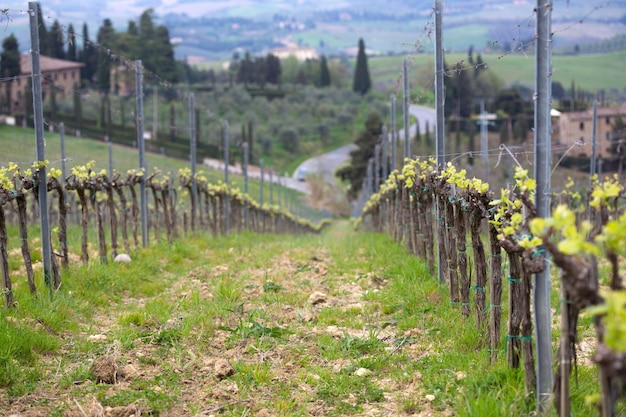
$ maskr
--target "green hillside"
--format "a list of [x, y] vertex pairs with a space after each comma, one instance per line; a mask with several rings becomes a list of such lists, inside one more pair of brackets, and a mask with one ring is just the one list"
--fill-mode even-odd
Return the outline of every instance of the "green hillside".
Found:
[[[594, 92], [601, 89], [609, 90], [614, 89], [623, 90], [626, 86], [623, 74], [626, 61], [626, 51], [609, 53], [576, 55], [556, 55], [552, 57], [553, 75], [553, 80], [561, 83], [565, 88], [569, 88], [572, 81], [578, 86], [588, 91]], [[380, 86], [392, 86], [396, 84], [404, 57], [409, 59], [412, 74], [421, 74], [420, 80], [415, 80], [421, 84], [430, 83], [432, 86], [432, 80], [424, 79], [424, 74], [432, 74], [434, 61], [432, 54], [419, 54], [411, 56], [381, 56], [369, 58], [370, 71], [374, 83]], [[507, 85], [520, 83], [531, 87], [534, 82], [534, 55], [516, 54], [512, 55], [492, 54], [482, 54], [482, 58], [490, 70], [494, 72]], [[463, 60], [467, 63], [467, 55], [463, 53], [452, 53], [445, 56], [445, 60], [448, 66]]]
[[[29, 168], [35, 159], [36, 149], [36, 142], [34, 130], [8, 126], [0, 124], [0, 166], [7, 166], [9, 162], [13, 162], [24, 168]], [[98, 141], [70, 136], [65, 136], [66, 163], [69, 176], [72, 167], [86, 164], [91, 160], [95, 161], [95, 171], [109, 168], [108, 148], [106, 143]], [[190, 167], [190, 163], [158, 154], [146, 153], [146, 162], [148, 171], [153, 173], [156, 168], [165, 174], [171, 172], [176, 176], [180, 168]], [[136, 169], [138, 165], [138, 150], [118, 145], [112, 145], [113, 166], [116, 171], [124, 173], [130, 169]], [[54, 168], [61, 169], [61, 151], [60, 138], [57, 133], [46, 132], [46, 158]], [[322, 214], [309, 208], [302, 193], [291, 190], [287, 190], [288, 199], [296, 198], [296, 209], [305, 216], [314, 219], [319, 219]], [[197, 164], [197, 171], [203, 171], [210, 182], [217, 182], [224, 179], [224, 173]], [[258, 201], [260, 194], [260, 182], [250, 178], [249, 185], [249, 194]], [[230, 175], [231, 183], [243, 190], [243, 176]], [[266, 181], [264, 194], [266, 203], [269, 195], [269, 186]]]

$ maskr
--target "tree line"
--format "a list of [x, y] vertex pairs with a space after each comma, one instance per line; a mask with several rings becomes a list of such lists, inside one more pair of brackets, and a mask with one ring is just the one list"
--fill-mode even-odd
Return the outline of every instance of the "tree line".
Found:
[[[106, 18], [98, 29], [95, 39], [91, 39], [89, 26], [85, 22], [82, 27], [82, 32], [79, 36], [72, 24], [65, 26], [55, 19], [48, 30], [41, 7], [37, 4], [39, 47], [41, 55], [49, 57], [83, 63], [81, 73], [81, 87], [86, 88], [94, 88], [107, 93], [112, 90], [110, 73], [115, 61], [114, 53], [132, 60], [140, 59], [147, 70], [156, 74], [165, 81], [174, 83], [185, 77], [185, 71], [181, 63], [176, 62], [174, 55], [174, 48], [170, 41], [169, 30], [163, 25], [155, 25], [153, 9], [148, 9], [141, 14], [138, 21], [130, 20], [126, 32], [117, 32], [110, 19]], [[3, 40], [3, 47], [0, 71], [3, 77], [13, 77], [20, 74], [20, 60], [18, 40], [13, 33]]]

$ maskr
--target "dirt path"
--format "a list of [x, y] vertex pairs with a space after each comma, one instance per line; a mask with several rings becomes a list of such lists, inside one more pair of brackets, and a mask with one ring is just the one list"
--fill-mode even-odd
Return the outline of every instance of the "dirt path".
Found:
[[[437, 411], [421, 384], [421, 374], [410, 364], [424, 357], [432, 346], [419, 329], [399, 330], [384, 306], [387, 288], [394, 275], [377, 256], [390, 244], [357, 236], [347, 223], [333, 227], [326, 235], [302, 237], [246, 237], [184, 242], [188, 259], [176, 259], [177, 253], [163, 253], [155, 277], [168, 283], [163, 291], [139, 297], [124, 297], [121, 302], [98, 307], [89, 322], [77, 317], [76, 330], [66, 330], [59, 336], [61, 349], [41, 358], [42, 379], [32, 391], [16, 398], [3, 393], [0, 406], [6, 416], [120, 416], [143, 415], [180, 416], [308, 416], [357, 415], [363, 416], [452, 415], [447, 411]], [[414, 262], [399, 248], [392, 249], [386, 261]], [[169, 266], [174, 262], [182, 263], [174, 273]]]

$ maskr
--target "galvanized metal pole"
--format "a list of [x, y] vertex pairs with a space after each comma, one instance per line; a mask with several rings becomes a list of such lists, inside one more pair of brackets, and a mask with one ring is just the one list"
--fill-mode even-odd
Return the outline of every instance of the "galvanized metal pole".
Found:
[[259, 203], [261, 207], [263, 206], [264, 202], [264, 176], [265, 172], [264, 165], [264, 161], [260, 159], [260, 199]]
[[64, 181], [67, 176], [66, 162], [65, 139], [65, 129], [64, 124], [62, 121], [59, 125], [59, 131], [61, 147], [61, 157], [62, 177]]
[[403, 61], [403, 100], [404, 132], [404, 159], [411, 157], [410, 144], [409, 124], [410, 118], [410, 111], [409, 107], [410, 99], [409, 87], [408, 70], [408, 62], [406, 58]]
[[153, 127], [152, 138], [154, 140], [156, 140], [158, 135], [158, 85], [154, 85], [153, 98], [153, 120], [152, 129]]
[[275, 204], [273, 202], [274, 199], [273, 196], [273, 169], [271, 168], [269, 168], [269, 204], [271, 205]]
[[390, 122], [391, 144], [391, 162], [390, 171], [396, 170], [396, 155], [397, 139], [396, 118], [395, 120], [396, 112], [396, 98], [393, 93], [390, 97]]
[[143, 247], [148, 247], [148, 212], [147, 203], [146, 178], [148, 174], [146, 166], [144, 135], [144, 117], [143, 94], [143, 69], [141, 60], [135, 60], [136, 84], [136, 118], [137, 140], [139, 155], [139, 167], [143, 174], [140, 181], [140, 207], [141, 221], [142, 243]]
[[442, 19], [443, 9], [441, 0], [435, 0], [435, 52], [435, 92], [436, 114], [436, 123], [435, 127], [436, 137], [436, 155], [438, 167], [443, 168], [445, 161], [445, 153], [444, 130], [445, 125], [444, 116], [445, 93], [444, 86], [444, 71], [442, 35]]
[[111, 139], [108, 135], [106, 139], [108, 151], [108, 160], [109, 168], [108, 170], [109, 174], [109, 178], [113, 178], [113, 151]]
[[380, 185], [380, 144], [376, 144], [375, 146], [374, 159], [374, 176], [375, 180], [374, 185], [374, 192], [378, 192]]
[[[223, 122], [223, 147], [225, 184], [229, 188], [229, 124], [225, 119]], [[224, 226], [225, 234], [229, 234], [230, 224], [230, 197], [226, 194], [224, 202]]]
[[373, 158], [370, 158], [368, 162], [367, 173], [367, 197], [366, 201], [372, 196], [374, 192], [373, 177], [374, 162]]
[[[535, 202], [538, 218], [545, 218], [550, 217], [551, 171], [551, 114], [551, 51], [552, 43], [551, 24], [552, 0], [537, 0], [536, 13], [536, 24], [537, 28], [535, 54], [536, 59], [535, 78], [535, 116], [534, 171], [537, 188]], [[550, 293], [550, 272], [548, 251], [543, 251], [542, 255], [545, 259], [545, 267], [544, 271], [535, 275], [534, 296], [534, 313], [537, 357], [537, 410], [541, 415], [549, 410], [553, 384], [551, 329]]]
[[277, 175], [277, 197], [278, 205], [281, 209], [283, 204], [282, 199], [282, 194], [281, 179], [280, 175]]
[[[249, 152], [248, 144], [249, 143], [245, 142], [242, 144], [243, 148], [243, 163], [244, 187], [244, 193], [247, 198], [248, 194], [248, 174]], [[244, 205], [244, 227], [247, 229], [249, 225], [249, 211], [248, 202], [249, 201], [245, 200]]]
[[[442, 19], [443, 9], [441, 0], [434, 0], [435, 24], [435, 48], [434, 52], [435, 58], [435, 93], [436, 115], [435, 133], [436, 135], [436, 147], [435, 151], [437, 164], [439, 169], [443, 169], [445, 162], [445, 154], [444, 131], [445, 124], [444, 119], [444, 111], [445, 95], [443, 78], [444, 74], [442, 37]], [[441, 265], [444, 254], [439, 250], [441, 245], [438, 245], [438, 279], [440, 283], [444, 283], [445, 279]], [[443, 217], [438, 211], [438, 205], [435, 200], [435, 209], [437, 212], [437, 218]], [[437, 227], [444, 227], [444, 223], [438, 220]]]
[[[29, 2], [30, 30], [31, 44], [32, 87], [34, 124], [36, 140], [36, 157], [37, 161], [41, 162], [45, 161], [45, 149], [44, 126], [42, 96], [42, 78], [40, 64], [40, 57], [37, 9], [37, 2]], [[52, 274], [52, 252], [51, 248], [49, 219], [47, 197], [47, 182], [46, 167], [42, 164], [38, 172], [38, 198], [40, 217], [40, 222], [42, 249], [42, 257], [44, 280], [48, 285], [51, 299], [54, 292], [54, 280]]]
[[489, 181], [489, 171], [488, 148], [488, 142], [487, 121], [487, 117], [485, 109], [485, 101], [483, 97], [480, 104], [481, 108], [480, 122], [481, 144], [481, 154], [485, 172], [485, 176], [484, 181], [487, 182]]
[[198, 200], [196, 175], [197, 147], [197, 138], [195, 114], [195, 97], [194, 93], [190, 93], [188, 99], [190, 142], [190, 151], [191, 173], [191, 197], [192, 201], [191, 226], [192, 231], [194, 232], [197, 213], [196, 212], [196, 208]]
[[389, 143], [387, 135], [387, 131], [386, 126], [383, 125], [382, 130], [381, 148], [382, 166], [382, 182], [385, 182], [388, 177], [389, 173], [388, 164], [388, 143]]
[[597, 163], [597, 118], [598, 104], [597, 100], [593, 100], [593, 109], [592, 132], [592, 155], [590, 161], [590, 182], [592, 176], [597, 173], [597, 167], [596, 169]]

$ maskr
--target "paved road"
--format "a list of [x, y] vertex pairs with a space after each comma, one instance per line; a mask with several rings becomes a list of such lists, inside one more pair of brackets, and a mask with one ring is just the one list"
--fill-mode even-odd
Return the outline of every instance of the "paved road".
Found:
[[[279, 179], [281, 184], [304, 193], [310, 194], [310, 190], [306, 181], [301, 181], [302, 174], [321, 174], [329, 184], [335, 184], [335, 171], [343, 164], [350, 159], [350, 152], [356, 148], [356, 144], [350, 144], [324, 154], [308, 159], [298, 166], [292, 176], [283, 176], [277, 177], [274, 173], [273, 180], [275, 184]], [[431, 131], [435, 129], [436, 115], [435, 110], [427, 107], [415, 105], [411, 105], [409, 109], [410, 113], [419, 120], [420, 128], [422, 135], [426, 130], [426, 122], [427, 120]], [[203, 164], [214, 169], [223, 170], [223, 161], [211, 159], [205, 159]], [[249, 178], [260, 178], [260, 169], [252, 165], [249, 169]], [[235, 175], [243, 175], [239, 165], [231, 167], [229, 172]], [[412, 138], [415, 134], [416, 126], [415, 124], [409, 127], [409, 137]], [[404, 135], [403, 128], [399, 133], [399, 138], [403, 141]], [[270, 180], [266, 171], [265, 180]]]
[[297, 180], [301, 177], [302, 173], [307, 174], [321, 174], [328, 183], [335, 184], [335, 171], [345, 162], [349, 160], [351, 151], [357, 148], [356, 144], [351, 144], [309, 159], [300, 164], [294, 172], [292, 178]]
[[[418, 121], [420, 126], [420, 131], [423, 135], [426, 131], [426, 121], [428, 121], [429, 129], [432, 131], [434, 131], [436, 123], [436, 110], [431, 108], [417, 105], [412, 105], [409, 107], [409, 111], [412, 116], [416, 117]], [[416, 129], [416, 125], [414, 123], [409, 129], [409, 137], [412, 138], [415, 134]]]
[[[356, 148], [356, 145], [351, 144], [325, 154], [311, 158], [303, 162], [293, 173], [292, 178], [297, 180], [301, 177], [302, 168], [307, 173], [318, 173], [323, 175], [327, 182], [335, 184], [335, 171], [350, 158], [350, 152]], [[418, 120], [420, 127], [420, 131], [423, 135], [426, 131], [427, 122], [431, 131], [434, 131], [436, 120], [436, 110], [431, 108], [417, 105], [410, 105], [409, 112]], [[416, 129], [416, 125], [414, 124], [409, 127], [409, 137], [411, 138], [415, 135]], [[399, 133], [399, 138], [404, 139], [404, 128]]]
[[[306, 182], [298, 181], [296, 178], [287, 176], [279, 176], [275, 171], [272, 175], [272, 183], [277, 184], [280, 180], [280, 184], [292, 189], [302, 192], [306, 194], [310, 194], [309, 188]], [[206, 158], [203, 162], [203, 165], [222, 172], [224, 171], [224, 164], [222, 160], [219, 160]], [[249, 166], [248, 172], [249, 178], [260, 179], [260, 168], [257, 166]], [[229, 166], [229, 174], [240, 176], [244, 176], [240, 165], [236, 164], [235, 166]], [[267, 169], [264, 174], [264, 181], [269, 182], [269, 174]]]

